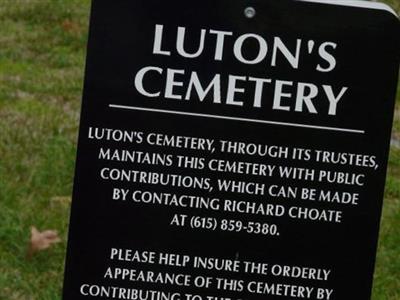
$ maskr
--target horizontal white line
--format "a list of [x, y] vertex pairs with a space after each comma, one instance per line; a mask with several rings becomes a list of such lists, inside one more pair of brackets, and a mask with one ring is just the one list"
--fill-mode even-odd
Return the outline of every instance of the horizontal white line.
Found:
[[281, 122], [265, 120], [234, 117], [218, 115], [209, 114], [195, 113], [186, 112], [169, 110], [148, 108], [139, 107], [133, 106], [129, 106], [113, 104], [109, 104], [109, 107], [114, 108], [129, 110], [143, 111], [159, 113], [179, 115], [199, 117], [215, 119], [231, 120], [236, 121], [255, 123], [274, 125], [303, 128], [323, 130], [330, 131], [344, 132], [361, 134], [365, 134], [364, 130], [351, 129], [334, 127], [319, 126], [303, 124], [295, 123]]

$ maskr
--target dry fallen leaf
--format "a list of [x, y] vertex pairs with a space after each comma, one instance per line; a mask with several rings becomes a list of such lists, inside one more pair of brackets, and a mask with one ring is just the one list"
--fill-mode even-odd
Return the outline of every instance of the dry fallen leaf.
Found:
[[61, 26], [63, 29], [65, 31], [69, 33], [79, 33], [80, 31], [80, 27], [78, 23], [67, 19], [62, 22]]
[[59, 243], [61, 240], [58, 235], [57, 231], [53, 230], [46, 230], [42, 232], [38, 231], [36, 227], [32, 226], [31, 229], [31, 236], [28, 250], [27, 255], [28, 258], [30, 258], [36, 253], [40, 251], [42, 251], [49, 248], [54, 244]]

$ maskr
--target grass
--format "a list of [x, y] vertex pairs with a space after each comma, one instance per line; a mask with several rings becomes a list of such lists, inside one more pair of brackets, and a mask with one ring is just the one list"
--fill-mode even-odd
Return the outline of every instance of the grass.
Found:
[[[72, 188], [72, 182], [84, 64], [88, 17], [90, 2], [81, 0], [55, 1], [28, 0], [22, 1], [1, 0], [0, 5], [0, 183], [0, 300], [24, 299], [51, 300], [60, 299], [69, 213], [69, 199]], [[41, 229], [58, 229], [63, 242], [48, 251], [40, 253], [29, 262], [25, 258], [31, 224]]]
[[[68, 221], [78, 122], [83, 75], [89, 6], [89, 0], [0, 0], [0, 161], [0, 300], [55, 300], [60, 298]], [[400, 150], [393, 149], [390, 158], [390, 163], [374, 290], [373, 300], [400, 300]], [[63, 242], [47, 251], [40, 253], [31, 260], [25, 258], [31, 224], [43, 229], [58, 229]], [[400, 114], [398, 109], [395, 126], [395, 135], [400, 136]], [[400, 10], [400, 0], [392, 0], [393, 6]]]

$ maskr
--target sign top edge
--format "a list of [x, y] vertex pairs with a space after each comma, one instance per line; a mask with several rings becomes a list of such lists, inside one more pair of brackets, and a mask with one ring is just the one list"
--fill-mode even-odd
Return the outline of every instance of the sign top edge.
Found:
[[296, 1], [308, 2], [319, 3], [323, 4], [336, 5], [347, 6], [365, 8], [380, 10], [388, 11], [389, 12], [398, 18], [399, 18], [398, 14], [388, 5], [383, 3], [367, 1], [363, 0], [298, 0]]

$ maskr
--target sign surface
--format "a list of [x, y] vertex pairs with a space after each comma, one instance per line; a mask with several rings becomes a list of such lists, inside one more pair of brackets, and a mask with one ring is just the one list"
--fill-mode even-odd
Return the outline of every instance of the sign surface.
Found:
[[64, 300], [95, 299], [187, 300], [260, 299], [370, 299], [383, 195], [399, 63], [399, 23], [396, 15], [379, 7], [357, 7], [360, 2], [352, 1], [353, 7], [313, 2], [278, 0], [233, 1], [229, 0], [178, 1], [136, 0], [132, 1], [93, 1], [83, 102], [64, 288]]

